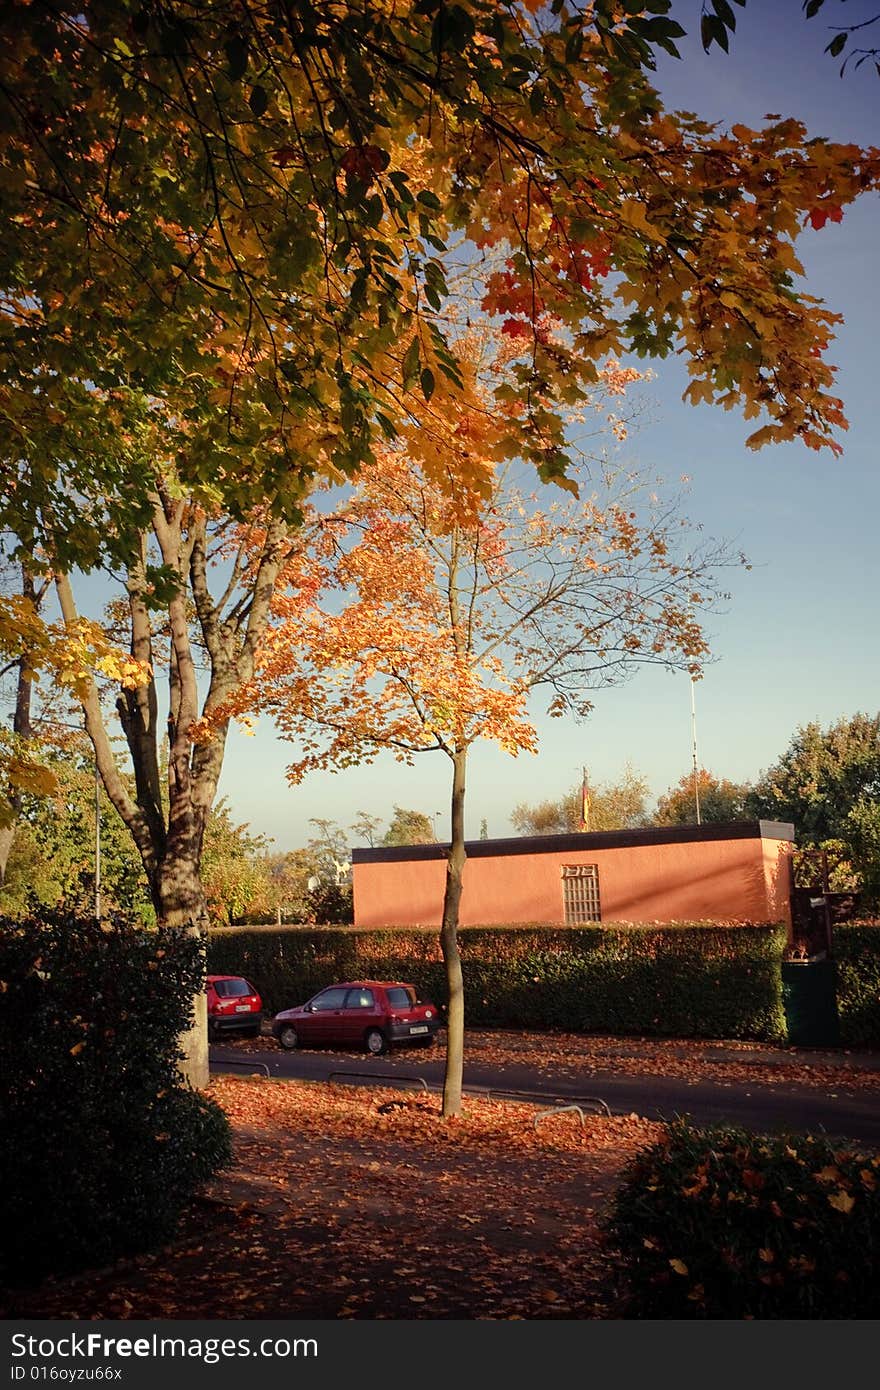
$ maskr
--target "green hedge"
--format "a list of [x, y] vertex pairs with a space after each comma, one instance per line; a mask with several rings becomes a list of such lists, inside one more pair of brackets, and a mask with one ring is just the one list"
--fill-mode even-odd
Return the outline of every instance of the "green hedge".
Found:
[[0, 1045], [0, 1280], [19, 1281], [104, 1263], [118, 1255], [147, 1249], [168, 1237], [197, 1186], [230, 1158], [229, 1125], [217, 1104], [183, 1086], [178, 1069], [180, 1032], [190, 1023], [193, 993], [201, 988], [203, 967], [200, 943], [189, 936], [104, 924], [49, 910], [38, 921], [0, 921]]
[[[782, 927], [722, 927], [686, 924], [660, 927], [601, 926], [580, 928], [463, 928], [459, 934], [465, 977], [467, 1019], [471, 1026], [523, 1027], [666, 1036], [782, 1039], [785, 1031], [778, 964], [786, 938]], [[266, 927], [215, 929], [208, 940], [209, 972], [245, 974], [259, 990], [271, 1012], [300, 1003], [334, 980], [403, 977], [441, 1005], [445, 1004], [445, 978], [436, 929], [363, 930], [347, 928], [310, 929]]]
[[844, 1045], [867, 1046], [880, 1046], [880, 924], [866, 925], [846, 924], [834, 928], [834, 951], [838, 972], [838, 1006], [841, 1040]]
[[876, 1318], [880, 1312], [880, 1289], [876, 1277], [880, 1252], [880, 1157], [836, 1148], [824, 1140], [802, 1135], [770, 1139], [734, 1129], [697, 1129], [678, 1121], [660, 1143], [641, 1153], [629, 1166], [616, 1196], [609, 1231], [622, 1256], [626, 1315], [651, 1319], [720, 1318]]

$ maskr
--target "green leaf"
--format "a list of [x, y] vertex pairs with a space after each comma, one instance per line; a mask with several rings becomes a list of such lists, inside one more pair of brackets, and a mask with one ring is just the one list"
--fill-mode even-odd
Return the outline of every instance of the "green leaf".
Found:
[[839, 56], [845, 45], [847, 40], [847, 35], [844, 31], [836, 35], [826, 47], [825, 50], [833, 57]]
[[730, 31], [735, 31], [736, 25], [736, 19], [728, 0], [712, 0], [713, 9], [720, 20]]
[[803, 8], [807, 19], [814, 17], [822, 7], [824, 0], [804, 0]]
[[420, 348], [418, 334], [415, 334], [404, 356], [402, 366], [402, 377], [404, 388], [408, 387], [416, 378], [419, 370]]
[[265, 113], [268, 107], [268, 95], [262, 86], [258, 85], [252, 89], [249, 99], [249, 105], [251, 110], [255, 117], [259, 118]]
[[435, 387], [435, 379], [433, 374], [430, 369], [426, 367], [422, 371], [420, 377], [420, 383], [426, 402], [429, 402], [433, 394]]
[[248, 67], [249, 49], [247, 41], [241, 35], [235, 35], [228, 40], [224, 46], [224, 50], [227, 60], [227, 76], [230, 81], [238, 81], [243, 77]]

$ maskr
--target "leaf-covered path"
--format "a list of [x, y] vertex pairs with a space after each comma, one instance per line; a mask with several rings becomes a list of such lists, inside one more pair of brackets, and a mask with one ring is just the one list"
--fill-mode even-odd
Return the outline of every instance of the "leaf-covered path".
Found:
[[599, 1318], [611, 1316], [610, 1255], [603, 1245], [599, 1222], [625, 1161], [660, 1134], [660, 1127], [636, 1116], [605, 1118], [565, 1113], [536, 1122], [534, 1107], [469, 1099], [460, 1121], [441, 1123], [435, 1096], [224, 1077], [210, 1088], [229, 1113], [235, 1129], [235, 1165], [216, 1179], [187, 1218], [178, 1240], [153, 1254], [7, 1298], [2, 1316], [66, 1318]]

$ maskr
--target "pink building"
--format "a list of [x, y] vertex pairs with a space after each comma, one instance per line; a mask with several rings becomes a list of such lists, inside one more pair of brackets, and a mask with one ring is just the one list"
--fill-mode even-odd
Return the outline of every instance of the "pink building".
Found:
[[[656, 922], [707, 921], [722, 924], [790, 922], [792, 825], [766, 821], [703, 825], [513, 838], [468, 842], [461, 913], [461, 926], [510, 924], [575, 925], [592, 922]], [[354, 921], [358, 927], [440, 926], [447, 846], [439, 844], [353, 850]]]

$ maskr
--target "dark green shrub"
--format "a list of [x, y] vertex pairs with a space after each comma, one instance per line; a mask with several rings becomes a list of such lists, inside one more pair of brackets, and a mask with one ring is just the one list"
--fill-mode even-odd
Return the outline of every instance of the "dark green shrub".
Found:
[[192, 996], [201, 986], [203, 966], [200, 942], [182, 934], [134, 929], [121, 924], [101, 929], [92, 921], [48, 912], [41, 921], [0, 922], [0, 1167], [0, 1215], [8, 1260], [0, 1272], [6, 1280], [36, 1277], [48, 1269], [59, 1272], [149, 1247], [167, 1237], [195, 1187], [230, 1158], [229, 1133], [225, 1116], [213, 1102], [183, 1087], [177, 1067], [179, 1034], [190, 1022]]
[[621, 1253], [627, 1316], [653, 1318], [875, 1318], [880, 1312], [880, 1289], [876, 1277], [880, 1252], [880, 1157], [860, 1154], [809, 1136], [768, 1138], [734, 1129], [698, 1129], [677, 1121], [663, 1141], [638, 1156], [629, 1166], [617, 1195], [609, 1230]]
[[867, 1046], [880, 1046], [880, 925], [847, 924], [835, 926], [833, 944], [838, 973], [838, 1010], [840, 1021], [841, 1040], [844, 1045]]
[[[459, 933], [465, 980], [467, 1020], [471, 1026], [523, 1027], [649, 1035], [778, 1039], [784, 1037], [779, 964], [785, 938], [783, 928], [684, 925], [663, 927], [600, 926], [581, 928], [463, 928]], [[242, 973], [253, 981], [271, 1012], [301, 1002], [330, 982], [351, 978], [405, 978], [442, 1006], [446, 998], [444, 971], [436, 929], [387, 930], [270, 928], [213, 930], [208, 943], [209, 970], [218, 973]]]

